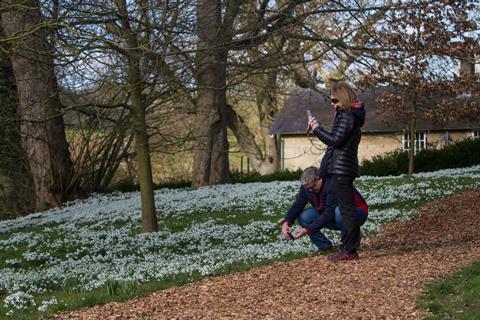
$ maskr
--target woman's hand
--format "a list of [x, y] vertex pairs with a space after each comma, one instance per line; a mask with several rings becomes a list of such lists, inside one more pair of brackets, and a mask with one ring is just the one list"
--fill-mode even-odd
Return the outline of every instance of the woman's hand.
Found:
[[314, 117], [310, 117], [308, 123], [307, 132], [312, 132], [317, 128], [321, 125], [320, 124], [318, 120]]

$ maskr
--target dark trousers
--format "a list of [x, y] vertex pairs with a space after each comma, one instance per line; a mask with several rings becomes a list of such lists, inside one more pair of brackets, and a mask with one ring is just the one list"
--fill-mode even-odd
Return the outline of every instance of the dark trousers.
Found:
[[354, 177], [343, 176], [339, 175], [332, 175], [333, 187], [333, 193], [337, 199], [341, 214], [345, 231], [342, 235], [341, 241], [344, 250], [350, 253], [356, 252], [360, 244], [361, 233], [360, 230], [360, 224], [356, 218], [355, 209], [356, 207], [353, 194], [354, 193], [353, 186]]

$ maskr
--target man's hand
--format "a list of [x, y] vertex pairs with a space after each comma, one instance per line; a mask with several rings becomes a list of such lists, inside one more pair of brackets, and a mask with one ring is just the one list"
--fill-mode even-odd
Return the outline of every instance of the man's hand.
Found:
[[297, 229], [294, 235], [295, 240], [300, 238], [302, 237], [308, 233], [308, 230], [305, 228], [299, 228], [301, 229]]
[[282, 231], [281, 229], [282, 235], [283, 235], [285, 239], [291, 239], [291, 228], [288, 224], [288, 222], [284, 222], [282, 225]]

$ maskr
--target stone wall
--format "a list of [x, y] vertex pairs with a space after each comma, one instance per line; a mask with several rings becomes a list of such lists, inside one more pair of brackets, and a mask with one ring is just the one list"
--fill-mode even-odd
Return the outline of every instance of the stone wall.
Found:
[[[319, 166], [325, 150], [325, 145], [319, 141], [316, 137], [312, 136], [296, 135], [298, 136], [282, 136], [281, 140], [283, 152], [283, 170], [290, 170], [303, 169], [309, 166]], [[358, 153], [360, 162], [371, 159], [375, 156], [392, 152], [402, 148], [402, 133], [363, 133]], [[440, 131], [438, 132], [427, 132], [427, 142], [428, 148], [434, 147], [439, 148], [441, 138], [445, 135], [446, 131]], [[472, 136], [472, 132], [468, 130], [460, 130], [458, 131], [448, 131], [455, 142], [460, 141]]]

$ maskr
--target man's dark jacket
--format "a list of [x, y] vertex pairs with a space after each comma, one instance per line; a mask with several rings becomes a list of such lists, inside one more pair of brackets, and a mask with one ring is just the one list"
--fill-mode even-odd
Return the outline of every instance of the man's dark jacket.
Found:
[[324, 143], [328, 146], [322, 161], [321, 167], [326, 168], [327, 175], [340, 175], [354, 177], [360, 177], [357, 153], [358, 153], [358, 147], [361, 137], [361, 128], [365, 121], [365, 110], [362, 103], [359, 102], [352, 106], [351, 110], [347, 111], [337, 108], [334, 122], [331, 133], [320, 126], [315, 129], [313, 133]]
[[[335, 210], [338, 205], [338, 202], [332, 191], [332, 180], [324, 177], [321, 189], [318, 193], [309, 192], [302, 184], [301, 186], [295, 200], [286, 215], [283, 221], [288, 223], [290, 227], [302, 212], [307, 204], [308, 202], [319, 214], [318, 219], [308, 226], [306, 228], [309, 234], [316, 232], [335, 219]], [[364, 199], [358, 191], [358, 190], [354, 188], [354, 199], [357, 208], [362, 210], [366, 214], [368, 214], [368, 207]]]

